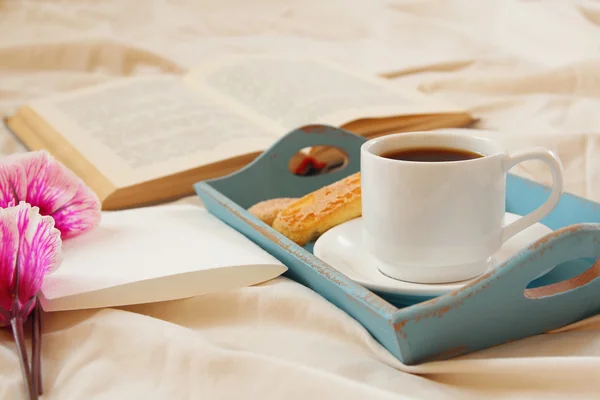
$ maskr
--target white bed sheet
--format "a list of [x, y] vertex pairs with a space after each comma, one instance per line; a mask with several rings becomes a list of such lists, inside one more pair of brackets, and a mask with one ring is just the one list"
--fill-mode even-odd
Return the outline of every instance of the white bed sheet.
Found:
[[[464, 106], [481, 118], [476, 128], [505, 141], [509, 149], [538, 144], [555, 150], [564, 162], [567, 190], [600, 202], [600, 3], [593, 1], [540, 0], [360, 1], [335, 0], [175, 1], [69, 1], [0, 2], [0, 113], [7, 114], [26, 101], [42, 95], [109, 80], [116, 76], [184, 70], [210, 55], [233, 52], [304, 53], [349, 64], [371, 74], [388, 74], [391, 85], [416, 88]], [[260, 286], [186, 300], [116, 309], [45, 314], [43, 355], [45, 399], [179, 399], [194, 398], [329, 399], [529, 399], [600, 398], [597, 375], [600, 370], [600, 319], [591, 319], [556, 332], [518, 341], [446, 362], [406, 367], [388, 354], [361, 326], [311, 291], [282, 277]], [[24, 396], [18, 361], [9, 331], [0, 331], [0, 399], [17, 399]], [[515, 171], [545, 183], [550, 179], [544, 168], [532, 162]], [[24, 150], [2, 126], [0, 130], [1, 154]]]

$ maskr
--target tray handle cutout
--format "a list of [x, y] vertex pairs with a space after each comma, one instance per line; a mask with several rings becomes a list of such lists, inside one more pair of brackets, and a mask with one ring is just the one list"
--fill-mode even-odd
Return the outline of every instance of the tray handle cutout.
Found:
[[295, 175], [307, 177], [329, 173], [342, 170], [348, 165], [348, 156], [344, 150], [336, 146], [311, 146], [303, 149], [295, 154], [288, 162], [290, 171]]
[[[579, 224], [566, 227], [549, 234], [532, 244], [519, 255], [505, 264], [507, 269], [505, 278], [508, 284], [514, 284], [515, 290], [522, 290], [523, 295], [526, 299], [533, 300], [564, 295], [582, 288], [600, 276], [600, 224], [591, 223], [587, 224]], [[569, 264], [581, 259], [597, 259], [591, 262], [591, 266], [578, 275], [563, 279], [553, 283], [535, 287], [528, 287], [533, 281], [560, 266], [565, 276], [569, 273]]]
[[[299, 197], [332, 183], [360, 170], [360, 147], [367, 139], [347, 131], [327, 125], [303, 125], [285, 135], [262, 153], [252, 162], [244, 168], [230, 175], [206, 181], [212, 187], [227, 197], [236, 199], [236, 203], [242, 207], [246, 208], [260, 201], [280, 197]], [[345, 161], [344, 166], [325, 173], [308, 176], [295, 175], [290, 169], [290, 160], [304, 148], [324, 147], [335, 147], [345, 153]]]
[[528, 299], [540, 299], [546, 297], [565, 293], [584, 286], [596, 279], [600, 276], [600, 257], [592, 266], [583, 272], [576, 276], [559, 282], [533, 288], [526, 288], [523, 295]]
[[331, 176], [325, 177], [321, 175], [310, 176], [303, 176], [296, 174], [290, 170], [290, 160], [297, 156], [300, 151], [309, 147], [315, 149], [334, 148], [344, 153], [344, 165], [324, 175], [334, 175], [340, 179], [350, 173], [345, 169], [349, 169], [351, 173], [360, 171], [360, 148], [365, 139], [357, 135], [326, 125], [307, 125], [298, 128], [286, 135], [285, 141], [279, 141], [266, 151], [264, 155], [271, 163], [271, 167], [282, 173], [287, 175], [286, 179], [291, 179], [295, 181], [305, 180], [309, 178], [330, 181]]

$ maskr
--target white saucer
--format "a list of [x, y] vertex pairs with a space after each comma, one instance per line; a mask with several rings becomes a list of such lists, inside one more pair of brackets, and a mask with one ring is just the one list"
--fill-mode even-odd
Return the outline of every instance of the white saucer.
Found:
[[[376, 262], [371, 254], [362, 247], [362, 218], [359, 217], [328, 230], [315, 242], [313, 250], [314, 255], [356, 282], [371, 290], [393, 294], [426, 297], [435, 297], [458, 289], [472, 280], [439, 284], [422, 284], [402, 281], [391, 278], [381, 273], [376, 266]], [[504, 261], [534, 241], [553, 231], [542, 223], [537, 223], [510, 238], [493, 257], [496, 265]], [[521, 217], [511, 213], [505, 213], [505, 223], [509, 223]]]

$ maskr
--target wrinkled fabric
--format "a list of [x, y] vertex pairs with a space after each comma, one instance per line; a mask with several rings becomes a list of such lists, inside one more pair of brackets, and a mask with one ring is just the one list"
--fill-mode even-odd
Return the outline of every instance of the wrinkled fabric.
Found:
[[[485, 0], [293, 1], [289, 0], [165, 1], [97, 0], [39, 2], [5, 1], [0, 6], [0, 113], [6, 116], [28, 100], [129, 75], [180, 73], [211, 56], [224, 53], [296, 53], [331, 59], [372, 75], [385, 75], [391, 86], [414, 89], [450, 101], [471, 111], [480, 120], [473, 128], [503, 142], [510, 150], [539, 145], [554, 150], [564, 162], [566, 190], [600, 202], [600, 76], [600, 5], [597, 1]], [[44, 314], [42, 351], [44, 399], [240, 399], [306, 399], [599, 399], [597, 378], [600, 367], [600, 319], [587, 320], [558, 331], [502, 345], [450, 361], [407, 367], [391, 356], [358, 323], [308, 289], [283, 277], [259, 286], [185, 300], [123, 308]], [[0, 399], [19, 399], [24, 394], [16, 352], [9, 331], [0, 331]], [[514, 172], [550, 184], [547, 168], [534, 162], [515, 167]], [[1, 154], [23, 151], [24, 147], [4, 128], [0, 127]]]

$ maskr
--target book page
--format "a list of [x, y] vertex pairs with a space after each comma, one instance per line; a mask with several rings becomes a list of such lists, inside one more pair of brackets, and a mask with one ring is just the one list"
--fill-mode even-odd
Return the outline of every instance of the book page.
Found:
[[282, 263], [241, 234], [218, 219], [201, 206], [186, 204], [172, 204], [168, 205], [109, 212], [104, 211], [98, 228], [63, 243], [63, 262], [57, 271], [45, 277], [41, 292], [42, 307], [47, 311], [116, 306], [177, 299], [219, 291], [230, 290], [263, 282], [284, 273], [287, 269]]
[[416, 93], [406, 93], [397, 91], [381, 78], [365, 77], [352, 71], [327, 62], [298, 57], [289, 58], [257, 55], [224, 57], [202, 65], [190, 72], [185, 79], [200, 90], [211, 89], [228, 101], [235, 103], [240, 108], [256, 113], [258, 117], [277, 123], [285, 132], [305, 124], [321, 123], [339, 126], [357, 119], [409, 115], [423, 113], [463, 112], [456, 108], [433, 99], [426, 98]]
[[183, 83], [180, 77], [161, 77], [129, 78], [111, 84], [88, 88], [32, 103], [31, 107], [114, 183], [118, 186], [124, 186], [175, 173], [228, 158], [262, 150], [273, 143], [276, 138], [270, 128], [247, 116], [232, 111], [218, 101], [201, 92], [192, 90]]

